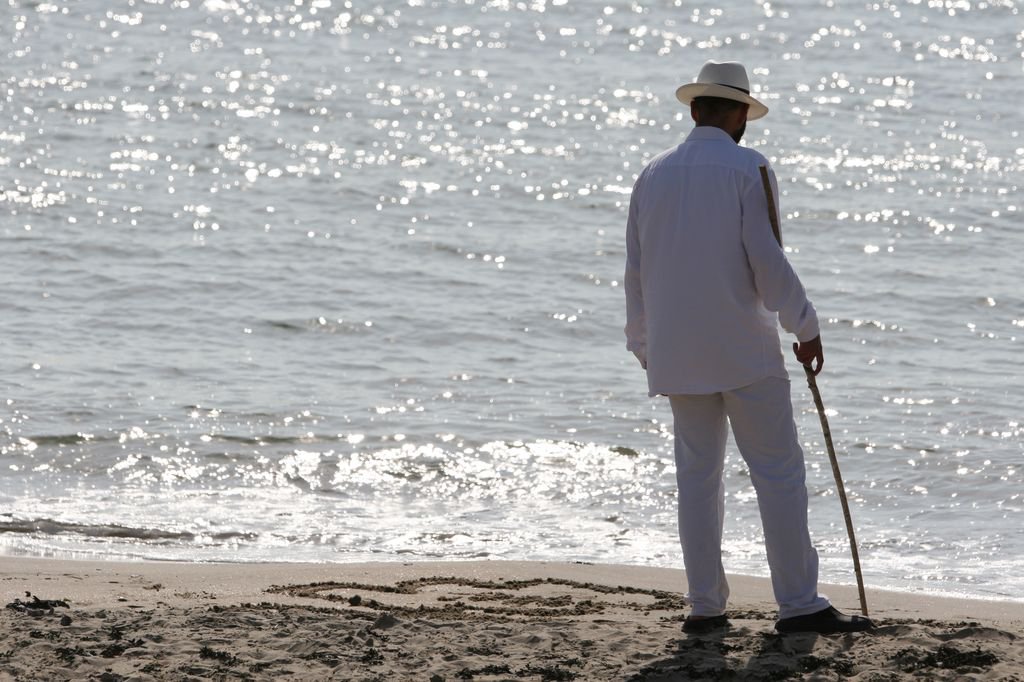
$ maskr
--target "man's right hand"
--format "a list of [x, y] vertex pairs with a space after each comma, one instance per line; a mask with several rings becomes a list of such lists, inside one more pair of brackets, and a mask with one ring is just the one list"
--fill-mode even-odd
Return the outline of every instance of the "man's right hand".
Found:
[[[819, 374], [823, 366], [824, 361], [821, 340], [819, 335], [808, 341], [793, 344], [793, 350], [799, 362], [806, 367], [810, 367], [814, 377]], [[816, 361], [816, 367], [811, 367], [813, 361]]]

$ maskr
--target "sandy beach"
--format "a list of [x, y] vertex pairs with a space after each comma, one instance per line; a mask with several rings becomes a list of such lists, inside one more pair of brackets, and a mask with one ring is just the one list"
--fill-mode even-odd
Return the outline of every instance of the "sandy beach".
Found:
[[[5, 606], [0, 627], [0, 678], [15, 680], [424, 680], [750, 680], [823, 679], [887, 680], [926, 679], [1024, 680], [1024, 624], [1018, 603], [953, 599], [870, 590], [869, 605], [880, 627], [874, 633], [838, 636], [778, 635], [773, 630], [774, 607], [766, 579], [733, 577], [731, 628], [712, 635], [683, 634], [685, 576], [682, 571], [628, 566], [490, 561], [353, 564], [191, 564], [140, 562], [94, 562], [3, 557], [0, 578]], [[855, 612], [858, 601], [853, 587], [830, 586], [823, 589], [840, 608]]]

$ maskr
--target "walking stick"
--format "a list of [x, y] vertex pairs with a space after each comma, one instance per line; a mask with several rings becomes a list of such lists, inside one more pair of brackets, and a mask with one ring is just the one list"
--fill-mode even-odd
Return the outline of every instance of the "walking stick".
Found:
[[[864, 616], [868, 616], [868, 611], [856, 539], [845, 488], [839, 467], [825, 410], [812, 368], [808, 365], [803, 365], [808, 385], [811, 391], [820, 421], [845, 520], [857, 582], [861, 610]], [[781, 232], [772, 189], [766, 166], [760, 166], [759, 168], [768, 206], [769, 215], [772, 231], [780, 246], [782, 246]]]

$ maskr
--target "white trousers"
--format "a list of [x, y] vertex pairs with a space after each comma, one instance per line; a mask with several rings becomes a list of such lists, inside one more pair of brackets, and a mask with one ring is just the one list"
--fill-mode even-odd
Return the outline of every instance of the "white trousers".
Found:
[[728, 418], [737, 447], [748, 466], [757, 495], [775, 599], [779, 607], [779, 619], [816, 612], [829, 606], [828, 599], [817, 594], [818, 556], [809, 539], [804, 459], [793, 418], [789, 380], [771, 377], [741, 388], [712, 395], [669, 395], [673, 412], [679, 505], [679, 531], [693, 616], [717, 616], [725, 613], [729, 589], [722, 563], [721, 546], [725, 511], [723, 474]]

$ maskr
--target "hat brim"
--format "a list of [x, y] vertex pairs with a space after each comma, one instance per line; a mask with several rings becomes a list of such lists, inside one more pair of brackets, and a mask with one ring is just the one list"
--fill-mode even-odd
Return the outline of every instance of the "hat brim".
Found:
[[769, 111], [767, 106], [749, 95], [737, 89], [717, 84], [699, 83], [681, 85], [676, 91], [676, 97], [681, 103], [689, 105], [696, 97], [715, 97], [728, 99], [748, 104], [750, 108], [748, 112], [747, 120], [755, 120], [764, 117]]

